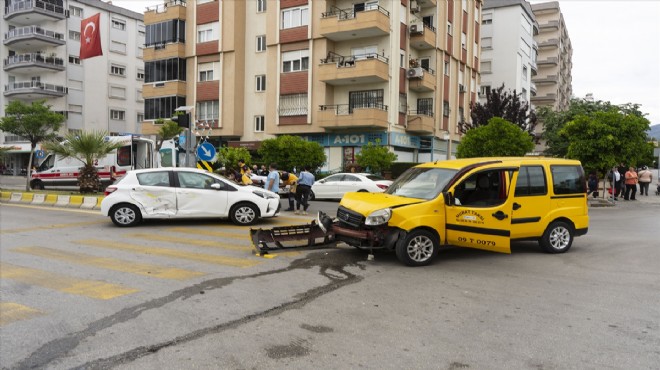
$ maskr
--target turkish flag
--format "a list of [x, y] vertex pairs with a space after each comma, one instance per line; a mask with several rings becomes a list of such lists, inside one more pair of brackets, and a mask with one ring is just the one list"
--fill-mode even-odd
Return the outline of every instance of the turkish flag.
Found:
[[81, 34], [79, 59], [81, 60], [101, 55], [103, 55], [101, 46], [100, 29], [100, 13], [99, 13], [88, 18], [82, 20], [81, 25]]

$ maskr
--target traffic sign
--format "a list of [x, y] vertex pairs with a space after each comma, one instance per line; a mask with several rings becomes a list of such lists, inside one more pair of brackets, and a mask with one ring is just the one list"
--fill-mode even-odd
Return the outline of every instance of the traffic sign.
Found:
[[210, 143], [206, 142], [203, 142], [198, 146], [197, 151], [197, 157], [201, 160], [206, 161], [210, 161], [214, 159], [216, 155], [216, 150], [214, 146]]
[[39, 159], [45, 158], [45, 151], [40, 149], [35, 151], [35, 156], [38, 160]]

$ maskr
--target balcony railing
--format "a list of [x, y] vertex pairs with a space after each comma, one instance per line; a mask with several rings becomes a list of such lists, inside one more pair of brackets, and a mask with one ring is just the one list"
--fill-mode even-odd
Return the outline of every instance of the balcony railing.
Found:
[[15, 92], [21, 90], [31, 89], [35, 89], [42, 90], [46, 92], [51, 92], [60, 94], [64, 94], [68, 93], [68, 88], [64, 86], [41, 82], [39, 81], [25, 81], [23, 82], [15, 82], [11, 84], [5, 85], [5, 92]]
[[408, 115], [421, 115], [430, 117], [434, 117], [434, 114], [432, 110], [409, 110], [408, 113]]
[[187, 5], [185, 0], [171, 0], [166, 3], [157, 5], [156, 6], [146, 7], [146, 12], [154, 11], [157, 13], [161, 13], [166, 12], [168, 7], [175, 6], [181, 6], [186, 7]]
[[37, 35], [42, 36], [56, 40], [64, 41], [64, 34], [46, 30], [39, 26], [26, 26], [13, 29], [9, 31], [4, 34], [4, 39], [7, 40], [14, 38], [19, 38], [29, 36], [35, 36]]
[[329, 51], [327, 57], [320, 60], [321, 64], [336, 63], [338, 67], [353, 67], [356, 60], [377, 59], [385, 63], [389, 63], [389, 59], [386, 57], [377, 53], [373, 53], [359, 54], [349, 56], [345, 56]]
[[[322, 13], [322, 18], [336, 17], [340, 20], [353, 19], [359, 11], [352, 8], [348, 8], [342, 9], [332, 6], [331, 5], [330, 11]], [[389, 11], [382, 7], [378, 5], [367, 5], [363, 11], [368, 11], [377, 10], [382, 13], [389, 17]]]
[[39, 53], [30, 53], [24, 54], [10, 56], [4, 60], [4, 66], [11, 66], [19, 64], [32, 63], [36, 63], [48, 66], [64, 67], [64, 60], [61, 58], [50, 56], [47, 57]]
[[44, 11], [62, 15], [66, 14], [64, 7], [49, 3], [47, 3], [41, 0], [29, 0], [17, 1], [15, 0], [9, 4], [9, 6], [5, 7], [5, 15], [10, 15], [14, 13], [27, 11], [34, 10], [42, 10]]
[[334, 110], [336, 115], [348, 115], [352, 114], [354, 109], [365, 108], [369, 108], [382, 110], [387, 111], [389, 106], [379, 102], [368, 102], [362, 102], [358, 105], [343, 104], [331, 105], [320, 105], [319, 107], [321, 111]]

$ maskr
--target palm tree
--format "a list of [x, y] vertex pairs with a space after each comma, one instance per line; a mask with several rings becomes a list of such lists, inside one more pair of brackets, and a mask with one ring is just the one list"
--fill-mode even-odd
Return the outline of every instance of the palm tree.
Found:
[[96, 169], [94, 165], [100, 158], [104, 157], [114, 150], [122, 146], [122, 143], [113, 143], [107, 139], [107, 133], [102, 131], [93, 131], [89, 132], [70, 133], [65, 136], [62, 142], [51, 141], [45, 142], [42, 146], [49, 151], [64, 158], [70, 157], [80, 160], [84, 165], [78, 178], [78, 183], [81, 193], [91, 193], [95, 192], [101, 188], [101, 183]]

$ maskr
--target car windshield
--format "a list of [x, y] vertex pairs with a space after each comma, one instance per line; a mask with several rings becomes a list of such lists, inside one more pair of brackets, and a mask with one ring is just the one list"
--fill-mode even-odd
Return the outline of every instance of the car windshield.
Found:
[[384, 192], [388, 194], [411, 198], [416, 198], [428, 200], [435, 199], [443, 189], [455, 175], [459, 171], [452, 169], [415, 167], [409, 169], [396, 179], [392, 185]]

